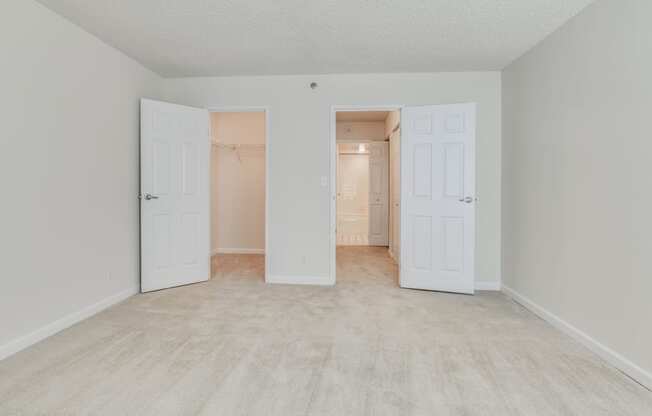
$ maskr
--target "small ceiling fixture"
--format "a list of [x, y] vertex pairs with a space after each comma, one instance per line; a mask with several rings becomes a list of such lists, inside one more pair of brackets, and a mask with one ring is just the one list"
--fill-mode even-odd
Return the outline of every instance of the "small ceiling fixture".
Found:
[[364, 153], [366, 151], [366, 147], [365, 144], [359, 144], [358, 149], [359, 153]]
[[316, 82], [311, 82], [310, 84], [310, 88], [314, 90], [315, 89], [319, 86], [318, 85]]

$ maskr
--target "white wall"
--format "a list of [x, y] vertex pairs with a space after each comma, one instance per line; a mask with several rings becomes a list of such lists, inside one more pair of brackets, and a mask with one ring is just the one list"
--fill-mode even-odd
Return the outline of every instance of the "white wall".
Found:
[[[478, 208], [477, 272], [480, 281], [497, 283], [500, 278], [500, 72], [472, 72], [466, 73], [412, 74], [368, 74], [346, 75], [193, 78], [165, 80], [167, 99], [180, 103], [204, 107], [234, 105], [248, 106], [257, 105], [269, 106], [271, 122], [270, 155], [270, 221], [268, 225], [270, 249], [268, 256], [271, 275], [300, 279], [306, 282], [324, 280], [329, 274], [329, 225], [329, 188], [320, 186], [321, 177], [329, 178], [329, 136], [331, 105], [416, 105], [467, 102], [478, 102], [477, 173], [479, 203]], [[308, 85], [314, 80], [320, 86], [314, 91]]]
[[[213, 146], [211, 166], [211, 232], [213, 252], [263, 252], [265, 247], [265, 147], [243, 147], [237, 151]], [[265, 112], [224, 112], [211, 114], [213, 140], [221, 143], [265, 145]]]
[[508, 67], [503, 74], [504, 129], [503, 148], [503, 240], [504, 282], [509, 287], [610, 350], [597, 350], [632, 375], [652, 387], [652, 264], [649, 259], [652, 252], [652, 136], [649, 119], [652, 108], [652, 34], [650, 27], [652, 4], [649, 0], [598, 0], [530, 52]]
[[32, 0], [5, 0], [0, 3], [0, 48], [2, 55], [0, 86], [0, 141], [0, 188], [3, 194], [0, 224], [0, 359], [75, 319], [69, 314], [88, 313], [100, 301], [113, 301], [136, 291], [139, 283], [138, 183], [139, 97], [155, 95], [159, 80], [156, 75]]
[[385, 123], [382, 121], [372, 122], [360, 122], [338, 121], [336, 123], [336, 136], [337, 140], [364, 140], [381, 141], [385, 140], [385, 136], [384, 132], [385, 128]]

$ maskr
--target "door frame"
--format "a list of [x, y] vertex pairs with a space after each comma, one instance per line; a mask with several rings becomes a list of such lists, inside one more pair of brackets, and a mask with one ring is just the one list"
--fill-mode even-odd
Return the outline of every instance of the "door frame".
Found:
[[[337, 206], [336, 202], [337, 192], [337, 148], [336, 125], [336, 112], [375, 111], [401, 111], [405, 105], [399, 104], [389, 105], [331, 105], [330, 110], [330, 138], [329, 149], [330, 155], [329, 160], [330, 182], [330, 239], [330, 252], [329, 254], [330, 262], [329, 284], [336, 285], [336, 275], [337, 271], [336, 256], [337, 239], [336, 234], [337, 218]], [[402, 122], [402, 112], [401, 114], [401, 124]]]
[[[266, 283], [270, 283], [268, 279], [270, 275], [269, 246], [269, 234], [270, 206], [269, 202], [270, 196], [270, 164], [271, 128], [270, 106], [210, 106], [206, 107], [209, 113], [258, 112], [265, 112], [265, 240], [264, 247], [265, 274], [264, 278]], [[211, 166], [212, 162], [212, 156], [209, 160], [209, 172], [212, 172]], [[212, 227], [212, 222], [209, 221], [210, 227]], [[212, 142], [212, 130], [210, 137]], [[212, 128], [212, 121], [209, 127]], [[212, 187], [212, 181], [209, 181]]]

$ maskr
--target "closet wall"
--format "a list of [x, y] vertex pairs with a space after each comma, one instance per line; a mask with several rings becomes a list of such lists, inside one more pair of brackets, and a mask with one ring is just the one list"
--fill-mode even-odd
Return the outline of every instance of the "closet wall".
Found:
[[[211, 113], [211, 120], [213, 141], [211, 167], [211, 234], [213, 254], [220, 253], [264, 253], [265, 242], [265, 112], [232, 112], [230, 113]], [[235, 149], [228, 147], [218, 146], [217, 143], [224, 144], [243, 145]]]
[[343, 121], [337, 121], [336, 126], [336, 136], [337, 140], [366, 140], [381, 141], [385, 140], [385, 123], [382, 121], [375, 121], [363, 122], [357, 121], [353, 122]]

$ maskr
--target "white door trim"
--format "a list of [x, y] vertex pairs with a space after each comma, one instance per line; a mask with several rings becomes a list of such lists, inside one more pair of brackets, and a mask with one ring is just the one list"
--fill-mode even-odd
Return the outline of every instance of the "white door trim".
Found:
[[[269, 202], [270, 196], [270, 160], [271, 134], [271, 129], [270, 106], [209, 106], [207, 109], [209, 113], [247, 112], [265, 112], [265, 202], [265, 246], [264, 250], [265, 256], [265, 282], [270, 284], [270, 271], [269, 240], [270, 206]], [[209, 163], [209, 173], [211, 168]]]
[[336, 112], [341, 111], [394, 111], [403, 109], [404, 105], [400, 104], [396, 105], [331, 105], [330, 118], [330, 161], [329, 165], [330, 175], [330, 182], [329, 186], [330, 192], [330, 251], [329, 255], [330, 259], [330, 285], [336, 285], [336, 249], [337, 243], [336, 232], [337, 220], [336, 216], [337, 212], [336, 202], [337, 190], [337, 149], [336, 126]]

